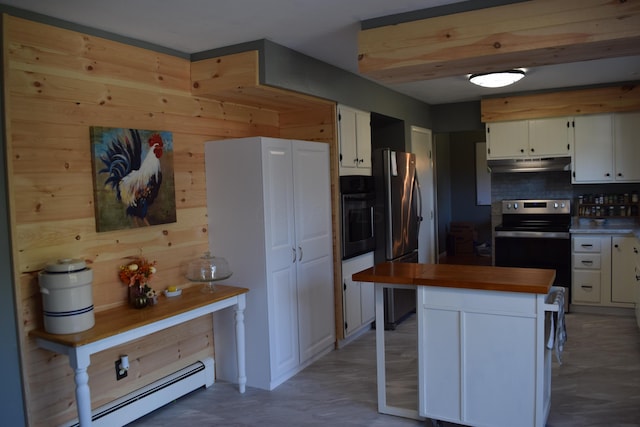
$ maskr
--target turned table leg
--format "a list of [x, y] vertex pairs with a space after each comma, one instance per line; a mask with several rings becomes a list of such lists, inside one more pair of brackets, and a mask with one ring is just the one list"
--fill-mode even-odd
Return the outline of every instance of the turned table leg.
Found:
[[90, 358], [88, 354], [83, 354], [72, 351], [69, 355], [70, 364], [75, 373], [75, 378], [74, 376], [76, 386], [75, 390], [76, 402], [80, 427], [90, 426], [92, 422], [91, 403], [89, 383], [88, 384], [89, 378], [87, 371], [87, 369], [90, 363]]
[[237, 351], [238, 377], [239, 392], [244, 394], [247, 380], [246, 376], [245, 361], [245, 337], [244, 316], [244, 312], [246, 305], [246, 299], [244, 294], [239, 296], [238, 297], [238, 303], [236, 307], [235, 314], [236, 339]]

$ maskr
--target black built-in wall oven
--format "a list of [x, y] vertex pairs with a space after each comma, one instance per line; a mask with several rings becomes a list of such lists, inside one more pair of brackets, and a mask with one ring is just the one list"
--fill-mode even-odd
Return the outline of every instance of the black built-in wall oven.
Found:
[[354, 176], [340, 176], [340, 184], [342, 219], [342, 259], [346, 259], [375, 250], [376, 243], [375, 230], [375, 201], [376, 197], [374, 185], [374, 178], [370, 176], [354, 175]]
[[504, 200], [501, 205], [502, 223], [495, 228], [495, 266], [555, 269], [556, 273], [554, 284], [565, 287], [565, 312], [569, 309], [571, 278], [571, 252], [570, 227], [571, 221], [570, 200]]

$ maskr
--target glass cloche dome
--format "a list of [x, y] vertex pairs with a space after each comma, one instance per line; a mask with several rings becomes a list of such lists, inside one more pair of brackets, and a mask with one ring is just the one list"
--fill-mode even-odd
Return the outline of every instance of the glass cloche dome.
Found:
[[186, 276], [188, 280], [195, 282], [200, 282], [205, 283], [205, 287], [203, 288], [203, 292], [214, 292], [214, 287], [213, 282], [223, 280], [229, 278], [232, 274], [228, 263], [225, 258], [213, 256], [208, 250], [199, 258], [191, 261], [188, 266]]

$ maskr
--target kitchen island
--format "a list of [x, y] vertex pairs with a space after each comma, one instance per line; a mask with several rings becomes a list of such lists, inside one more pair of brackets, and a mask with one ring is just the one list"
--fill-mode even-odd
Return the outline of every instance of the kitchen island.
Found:
[[378, 409], [381, 413], [419, 419], [430, 418], [436, 423], [446, 421], [465, 425], [498, 427], [503, 426], [544, 426], [549, 412], [551, 371], [551, 350], [546, 346], [553, 331], [547, 311], [559, 311], [559, 304], [548, 301], [555, 275], [555, 270], [459, 265], [390, 263], [386, 262], [352, 275], [354, 281], [375, 283], [376, 324], [383, 324], [384, 314], [383, 289], [389, 287], [417, 288], [418, 393], [416, 410], [387, 406], [384, 335], [384, 328], [376, 328], [376, 341], [378, 392]]

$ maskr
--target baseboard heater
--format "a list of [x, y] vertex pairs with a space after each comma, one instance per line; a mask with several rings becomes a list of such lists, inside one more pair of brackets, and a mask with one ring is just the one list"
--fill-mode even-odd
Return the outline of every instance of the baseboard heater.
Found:
[[[92, 411], [92, 426], [103, 426], [107, 427], [122, 426], [149, 413], [158, 408], [190, 392], [203, 386], [207, 388], [213, 385], [215, 376], [214, 359], [206, 358], [137, 390]], [[75, 427], [79, 426], [78, 418], [67, 424], [63, 424], [63, 427]]]

